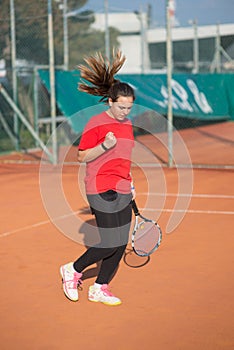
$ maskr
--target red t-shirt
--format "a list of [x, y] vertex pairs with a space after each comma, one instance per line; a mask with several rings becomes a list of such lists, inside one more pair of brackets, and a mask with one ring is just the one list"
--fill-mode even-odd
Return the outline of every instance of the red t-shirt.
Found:
[[134, 145], [134, 139], [132, 125], [131, 121], [127, 119], [120, 121], [110, 117], [106, 112], [102, 112], [102, 113], [91, 118], [87, 124], [82, 135], [79, 146], [80, 151], [95, 147], [103, 142], [107, 133], [109, 132], [113, 132], [117, 140], [117, 142], [115, 146], [94, 160], [86, 163], [86, 168], [85, 185], [87, 194], [95, 194], [104, 192], [108, 190], [114, 190], [120, 193], [131, 193], [131, 177], [130, 173], [132, 149]]

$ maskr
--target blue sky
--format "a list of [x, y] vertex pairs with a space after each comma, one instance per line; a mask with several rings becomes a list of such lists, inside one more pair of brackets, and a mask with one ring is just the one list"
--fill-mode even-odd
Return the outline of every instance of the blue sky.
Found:
[[[187, 26], [190, 19], [197, 19], [199, 25], [217, 24], [230, 23], [234, 23], [234, 0], [176, 0], [176, 16], [181, 26]], [[166, 0], [108, 0], [110, 12], [117, 11], [131, 11], [140, 10], [141, 6], [144, 10], [147, 8], [147, 4], [151, 4], [153, 13], [153, 20], [156, 25], [165, 25], [165, 8]], [[104, 4], [104, 0], [89, 0], [84, 9], [88, 9], [100, 12], [103, 12]]]

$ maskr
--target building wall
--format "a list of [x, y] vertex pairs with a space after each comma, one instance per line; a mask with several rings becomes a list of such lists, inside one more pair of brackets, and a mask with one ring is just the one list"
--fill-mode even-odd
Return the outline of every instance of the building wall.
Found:
[[[125, 63], [120, 72], [121, 73], [137, 73], [148, 72], [150, 68], [149, 51], [147, 41], [147, 17], [145, 13], [108, 13], [108, 27], [113, 27], [117, 29], [120, 33], [118, 40], [120, 44], [120, 48], [127, 59]], [[93, 29], [105, 31], [106, 29], [105, 14], [95, 14], [95, 21], [92, 25]]]
[[[125, 55], [127, 59], [120, 73], [149, 73], [158, 70], [166, 71], [166, 45], [167, 35], [166, 28], [159, 28], [149, 29], [147, 26], [147, 13], [136, 13], [130, 12], [128, 13], [108, 13], [108, 27], [115, 27], [120, 33], [118, 39], [120, 43], [120, 48]], [[193, 43], [196, 36], [198, 40], [200, 66], [203, 71], [209, 71], [209, 67], [214, 59], [216, 50], [216, 39], [219, 32], [221, 45], [227, 54], [234, 59], [233, 53], [234, 35], [234, 24], [222, 24], [224, 25], [196, 26], [192, 25], [188, 27], [176, 27], [172, 28], [173, 54], [174, 68], [178, 71], [193, 71]], [[92, 28], [104, 31], [106, 30], [105, 14], [95, 14], [95, 21]], [[231, 69], [227, 67], [233, 67], [233, 63], [223, 66], [224, 69]], [[227, 56], [222, 55], [222, 62], [227, 61]]]

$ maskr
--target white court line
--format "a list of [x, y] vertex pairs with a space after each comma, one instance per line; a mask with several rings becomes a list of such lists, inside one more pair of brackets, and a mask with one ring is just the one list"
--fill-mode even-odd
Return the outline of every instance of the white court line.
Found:
[[[48, 224], [49, 224], [53, 221], [51, 220], [44, 220], [46, 221], [41, 221], [37, 223], [26, 226], [10, 231], [4, 232], [5, 233], [0, 233], [0, 238], [5, 237], [18, 232], [31, 229], [37, 227], [42, 226]], [[52, 220], [54, 221], [58, 221], [70, 216], [74, 216], [72, 215], [80, 213], [80, 209], [79, 211], [73, 212], [69, 214], [63, 215]]]
[[45, 225], [51, 222], [50, 220], [45, 220], [47, 221], [43, 221], [30, 225], [26, 226], [10, 231], [5, 232], [0, 234], [0, 238], [3, 237], [5, 237], [11, 235], [11, 234], [26, 230], [32, 229], [32, 228], [40, 226]]
[[[234, 199], [234, 195], [230, 195], [214, 194], [198, 194], [174, 193], [164, 193], [150, 192], [150, 195], [156, 196], [160, 196], [177, 197], [183, 197], [200, 198], [219, 198], [230, 199]], [[147, 192], [137, 192], [137, 195], [149, 195], [149, 193]]]
[[186, 213], [205, 214], [212, 214], [229, 215], [234, 215], [234, 211], [225, 211], [207, 210], [194, 210], [190, 209], [186, 210], [180, 209], [181, 210], [167, 209], [156, 209], [149, 208], [145, 209], [146, 213], [148, 211], [152, 212], [154, 211], [165, 212]]
[[[147, 208], [148, 209], [142, 208], [138, 208], [143, 211], [143, 210], [153, 212], [173, 212], [177, 213], [196, 214], [201, 214], [230, 215], [234, 215], [234, 211], [226, 211], [206, 210], [191, 210], [193, 209], [186, 210], [180, 209], [182, 210], [176, 209], [167, 209]], [[22, 227], [14, 230], [1, 233], [0, 234], [0, 238], [2, 238], [13, 234], [18, 232], [27, 230], [48, 224], [52, 222], [51, 220], [45, 220], [47, 221], [42, 221], [34, 224]], [[76, 211], [76, 212], [58, 217], [52, 221], [57, 221], [73, 215], [76, 214], [80, 213], [80, 211]]]

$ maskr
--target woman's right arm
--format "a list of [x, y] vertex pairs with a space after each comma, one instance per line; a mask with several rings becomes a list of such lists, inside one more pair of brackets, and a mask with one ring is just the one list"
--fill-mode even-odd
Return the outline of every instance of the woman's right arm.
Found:
[[103, 143], [96, 146], [92, 148], [84, 150], [78, 150], [78, 161], [81, 162], [89, 162], [94, 160], [103, 154], [111, 148], [114, 147], [117, 141], [113, 133], [112, 132], [108, 132], [105, 137], [105, 139]]
[[94, 160], [100, 156], [104, 153], [105, 153], [105, 149], [103, 147], [101, 143], [100, 145], [98, 145], [93, 148], [88, 149], [84, 150], [78, 150], [78, 161], [81, 162], [89, 162]]

